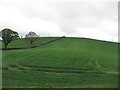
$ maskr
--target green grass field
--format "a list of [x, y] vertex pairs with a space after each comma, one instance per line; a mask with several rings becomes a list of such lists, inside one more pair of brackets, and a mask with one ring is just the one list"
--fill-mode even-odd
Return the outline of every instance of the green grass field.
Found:
[[[3, 53], [2, 57], [3, 69], [3, 87], [5, 88], [9, 87], [16, 88], [23, 88], [21, 87], [28, 88], [42, 88], [47, 87], [52, 88], [50, 87], [58, 88], [62, 88], [60, 87], [67, 88], [113, 88], [118, 87], [118, 45], [117, 43], [107, 42], [97, 40], [81, 38], [62, 38], [59, 40], [43, 45], [41, 45], [41, 44], [48, 41], [53, 40], [57, 38], [52, 37], [50, 38], [41, 38], [37, 39], [34, 43], [34, 45], [40, 45], [39, 47], [35, 48], [18, 50], [5, 50], [1, 53]], [[29, 46], [29, 42], [27, 40], [23, 39], [21, 40], [17, 40], [13, 42], [8, 46], [10, 47], [24, 47]]]

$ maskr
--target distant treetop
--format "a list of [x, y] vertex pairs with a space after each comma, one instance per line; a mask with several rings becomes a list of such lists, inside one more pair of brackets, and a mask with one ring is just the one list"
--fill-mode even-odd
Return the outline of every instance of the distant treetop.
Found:
[[30, 32], [24, 37], [29, 38], [34, 38], [39, 36], [34, 32]]

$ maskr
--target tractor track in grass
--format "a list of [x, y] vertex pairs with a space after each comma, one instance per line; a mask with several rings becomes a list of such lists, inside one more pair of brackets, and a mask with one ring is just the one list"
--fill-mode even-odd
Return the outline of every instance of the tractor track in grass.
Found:
[[28, 71], [33, 71], [40, 72], [38, 71], [42, 72], [40, 71], [44, 72], [49, 73], [49, 72], [58, 74], [59, 73], [70, 73], [79, 74], [86, 73], [90, 73], [103, 74], [102, 72], [92, 71], [90, 71], [86, 69], [82, 69], [70, 68], [61, 68], [47, 67], [41, 67], [37, 68], [39, 67], [35, 67], [31, 66], [33, 67], [27, 66], [16, 65], [12, 65], [9, 67], [4, 67], [1, 69], [5, 70], [18, 71], [25, 71], [23, 72]]
[[40, 66], [42, 67], [27, 65], [26, 67], [26, 65], [12, 64], [8, 67], [4, 67], [1, 69], [5, 70], [18, 71], [25, 71], [23, 72], [28, 71], [32, 71], [39, 72], [43, 71], [41, 72], [51, 73], [49, 72], [53, 73], [57, 73], [55, 74], [60, 73], [73, 73], [77, 74], [86, 73], [92, 73], [101, 74], [106, 73], [116, 75], [118, 75], [118, 72], [108, 70], [108, 68], [105, 68], [99, 64], [97, 60], [95, 60], [95, 63], [93, 63], [89, 61], [88, 63], [94, 67], [95, 68], [97, 68], [97, 70], [95, 70], [91, 71], [91, 69], [87, 69], [81, 68], [82, 69], [76, 68], [62, 67], [52, 67]]
[[104, 67], [98, 63], [97, 59], [95, 63], [96, 65], [96, 66], [101, 72], [110, 74], [119, 75], [119, 73], [114, 71], [109, 71], [109, 69]]
[[[118, 72], [112, 71], [110, 71], [102, 66], [97, 62], [97, 59], [95, 62], [95, 66], [94, 67], [98, 69], [93, 71], [92, 71], [89, 69], [80, 68], [82, 69], [74, 68], [61, 67], [63, 68], [59, 67], [47, 67], [43, 66], [39, 67], [37, 66], [33, 66], [27, 65], [29, 66], [16, 64], [15, 65], [13, 64], [8, 67], [4, 67], [2, 68], [3, 70], [18, 71], [24, 71], [22, 72], [31, 71], [39, 72], [54, 73], [58, 74], [63, 73], [67, 73], [65, 74], [72, 73], [76, 74], [89, 73], [93, 73], [100, 74], [107, 73], [108, 74], [119, 75]], [[87, 63], [90, 63], [92, 65], [94, 64], [90, 62]]]

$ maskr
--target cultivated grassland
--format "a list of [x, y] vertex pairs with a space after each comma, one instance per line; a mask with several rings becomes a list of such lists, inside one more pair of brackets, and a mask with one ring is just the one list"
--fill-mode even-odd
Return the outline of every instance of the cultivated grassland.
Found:
[[[39, 45], [39, 47], [29, 49], [15, 50], [4, 50], [3, 53], [3, 83], [3, 87], [14, 87], [12, 88], [19, 87], [29, 87], [31, 88], [36, 87], [34, 88], [41, 87], [39, 88], [46, 87], [59, 87], [80, 88], [107, 88], [107, 87], [111, 88], [118, 87], [118, 43], [106, 42], [96, 40], [81, 38], [62, 38], [56, 41], [44, 45], [40, 45], [45, 42], [56, 39], [57, 38], [50, 38], [41, 38], [37, 39], [34, 43], [34, 45]], [[29, 42], [24, 39], [20, 40], [17, 40], [13, 42], [8, 46], [10, 47], [24, 47], [29, 46]]]

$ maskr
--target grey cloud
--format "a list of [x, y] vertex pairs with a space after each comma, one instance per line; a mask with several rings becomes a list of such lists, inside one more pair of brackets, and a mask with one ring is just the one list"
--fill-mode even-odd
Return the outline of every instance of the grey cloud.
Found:
[[[18, 2], [15, 0], [7, 1], [9, 0], [0, 0], [1, 4], [7, 8], [11, 7], [16, 9], [15, 10], [21, 14], [20, 17], [18, 17], [16, 16], [17, 20], [15, 22], [11, 21], [11, 26], [15, 24], [17, 26], [12, 26], [19, 30], [20, 33], [23, 35], [24, 34], [23, 31], [20, 31], [22, 28], [26, 30], [26, 32], [29, 28], [31, 32], [33, 28], [34, 27], [35, 32], [39, 32], [43, 34], [47, 34], [44, 32], [48, 32], [52, 33], [55, 32], [55, 34], [60, 33], [62, 34], [74, 36], [79, 33], [85, 32], [84, 30], [93, 30], [98, 30], [98, 32], [108, 33], [109, 35], [113, 35], [117, 37], [117, 25], [116, 27], [118, 17], [117, 14], [117, 2], [101, 2], [97, 3], [85, 2], [68, 2], [70, 1], [64, 2], [40, 2], [40, 0], [19, 0]], [[46, 30], [50, 27], [51, 30]], [[6, 21], [6, 23], [7, 25], [9, 21]], [[3, 23], [4, 22], [0, 22], [2, 25]], [[79, 28], [80, 28], [80, 30], [76, 29]], [[24, 20], [23, 22], [22, 24], [22, 20]], [[0, 28], [2, 27], [4, 26], [0, 26]], [[20, 20], [21, 22], [18, 21]], [[14, 13], [16, 14], [16, 12]], [[3, 18], [5, 18], [4, 16]], [[46, 27], [45, 25], [46, 23]], [[34, 26], [32, 26], [33, 24]], [[92, 35], [91, 33], [90, 35]]]

